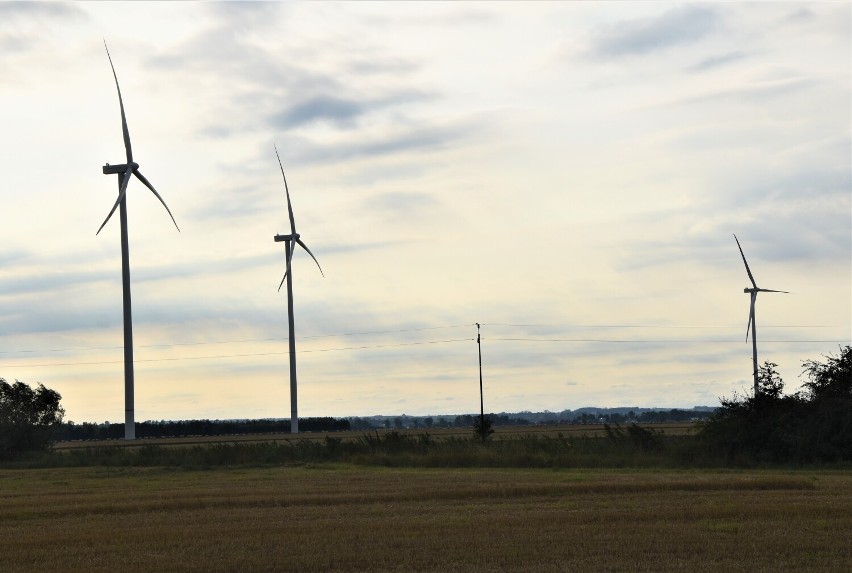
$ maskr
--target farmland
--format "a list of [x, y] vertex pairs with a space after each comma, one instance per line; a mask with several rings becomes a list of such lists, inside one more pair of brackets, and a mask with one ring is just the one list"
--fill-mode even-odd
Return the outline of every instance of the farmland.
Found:
[[292, 466], [190, 470], [170, 468], [103, 468], [0, 469], [0, 569], [5, 572], [58, 570], [67, 572], [132, 571], [509, 571], [622, 570], [645, 571], [795, 570], [848, 571], [852, 566], [852, 473], [824, 470], [713, 470], [406, 468], [363, 467], [346, 464], [304, 464]]

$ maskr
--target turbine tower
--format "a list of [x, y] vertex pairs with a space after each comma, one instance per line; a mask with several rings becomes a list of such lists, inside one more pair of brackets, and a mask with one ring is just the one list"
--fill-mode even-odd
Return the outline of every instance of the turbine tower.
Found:
[[135, 175], [157, 198], [163, 205], [177, 228], [175, 220], [164, 200], [139, 170], [139, 166], [133, 159], [130, 139], [123, 102], [117, 77], [106, 42], [104, 42], [119, 97], [123, 137], [126, 154], [126, 163], [117, 165], [106, 164], [103, 168], [103, 174], [116, 174], [118, 178], [118, 198], [96, 234], [100, 233], [117, 208], [119, 208], [122, 263], [124, 346], [125, 378], [125, 440], [135, 440], [134, 381], [131, 299], [130, 288], [128, 235], [127, 228], [126, 192], [131, 175]]
[[744, 293], [750, 294], [751, 299], [749, 316], [746, 337], [748, 341], [749, 330], [751, 330], [752, 341], [753, 361], [754, 395], [757, 396], [759, 390], [758, 381], [758, 373], [759, 371], [757, 353], [755, 307], [758, 292], [772, 292], [787, 293], [787, 291], [764, 289], [758, 287], [746, 260], [743, 251], [735, 234], [734, 235], [735, 239], [742, 257], [747, 273], [752, 284], [752, 288], [745, 288]]
[[298, 433], [297, 381], [294, 328], [294, 315], [291, 261], [297, 244], [303, 248], [314, 260], [323, 276], [325, 276], [316, 258], [297, 233], [289, 192], [282, 164], [276, 146], [274, 147], [284, 181], [291, 233], [287, 235], [276, 234], [274, 238], [275, 242], [285, 242], [286, 271], [278, 288], [279, 292], [286, 279], [287, 285], [289, 347], [291, 414], [291, 433]]

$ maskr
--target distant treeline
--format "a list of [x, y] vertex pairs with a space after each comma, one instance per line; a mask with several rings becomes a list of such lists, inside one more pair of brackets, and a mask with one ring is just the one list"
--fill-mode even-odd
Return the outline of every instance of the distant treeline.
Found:
[[[253, 420], [204, 420], [164, 421], [149, 421], [135, 423], [137, 438], [156, 437], [204, 436], [214, 436], [248, 434], [290, 433], [290, 420], [263, 419]], [[119, 439], [124, 437], [124, 424], [116, 423], [82, 423], [66, 422], [54, 427], [54, 439], [58, 441]], [[299, 418], [299, 429], [304, 432], [335, 431], [350, 430], [349, 420], [329, 417]]]
[[[677, 409], [663, 410], [639, 408], [583, 408], [575, 411], [567, 410], [560, 412], [530, 412], [487, 414], [492, 426], [512, 426], [570, 424], [610, 424], [679, 422], [697, 420], [707, 420], [716, 409], [705, 407], [698, 407], [690, 410]], [[352, 430], [369, 430], [378, 428], [393, 429], [471, 428], [479, 415], [464, 414], [453, 416], [387, 416], [353, 417], [348, 418]]]
[[[707, 419], [712, 413], [711, 409], [671, 410], [628, 409], [624, 408], [598, 409], [585, 408], [577, 411], [503, 413], [486, 415], [493, 426], [516, 426], [562, 424], [609, 424], [674, 422]], [[290, 433], [290, 419], [220, 420], [197, 420], [167, 421], [148, 421], [136, 423], [136, 438], [284, 433]], [[393, 429], [472, 428], [479, 415], [464, 414], [452, 416], [381, 416], [338, 418], [328, 417], [300, 418], [299, 429], [303, 432], [321, 432], [355, 430]], [[124, 437], [124, 425], [120, 423], [85, 423], [64, 422], [53, 428], [53, 439], [57, 441], [120, 439]]]

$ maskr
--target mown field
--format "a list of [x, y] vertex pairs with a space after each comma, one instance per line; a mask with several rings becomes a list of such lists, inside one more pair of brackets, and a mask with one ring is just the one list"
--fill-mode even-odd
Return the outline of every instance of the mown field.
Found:
[[197, 571], [765, 571], [852, 571], [852, 472], [821, 470], [700, 470], [445, 468], [388, 468], [329, 463], [266, 467], [207, 469], [92, 467], [35, 469], [0, 469], [0, 572]]

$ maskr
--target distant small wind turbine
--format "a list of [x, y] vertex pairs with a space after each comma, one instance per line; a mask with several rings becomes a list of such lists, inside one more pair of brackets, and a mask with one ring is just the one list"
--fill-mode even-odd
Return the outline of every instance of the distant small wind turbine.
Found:
[[734, 235], [735, 239], [742, 257], [748, 275], [753, 286], [752, 288], [745, 288], [743, 293], [749, 293], [751, 297], [749, 317], [747, 327], [746, 340], [748, 340], [749, 329], [751, 330], [753, 351], [753, 366], [754, 388], [754, 395], [757, 396], [759, 390], [758, 381], [758, 371], [759, 373], [757, 354], [756, 331], [755, 310], [757, 295], [758, 292], [765, 292], [788, 293], [787, 291], [764, 289], [758, 287], [746, 260], [743, 251], [735, 234]]
[[118, 207], [120, 214], [123, 297], [124, 346], [125, 368], [125, 439], [130, 440], [135, 439], [134, 379], [131, 300], [129, 266], [129, 252], [127, 228], [126, 191], [131, 175], [135, 175], [153, 193], [166, 209], [176, 227], [180, 231], [170, 210], [162, 198], [152, 185], [139, 171], [139, 165], [133, 161], [130, 138], [120, 89], [116, 73], [105, 41], [104, 42], [119, 97], [124, 144], [126, 151], [126, 164], [114, 165], [107, 164], [103, 168], [103, 174], [117, 174], [119, 191], [117, 200], [95, 235], [98, 235]]
[[286, 279], [287, 285], [288, 316], [290, 370], [291, 418], [291, 433], [298, 433], [297, 382], [295, 346], [294, 329], [294, 315], [291, 261], [297, 244], [303, 248], [314, 260], [323, 276], [325, 276], [316, 258], [300, 237], [296, 230], [295, 221], [285, 174], [276, 146], [274, 146], [280, 169], [284, 179], [291, 233], [287, 235], [276, 234], [274, 238], [275, 242], [285, 242], [286, 271], [278, 288], [279, 292]]

